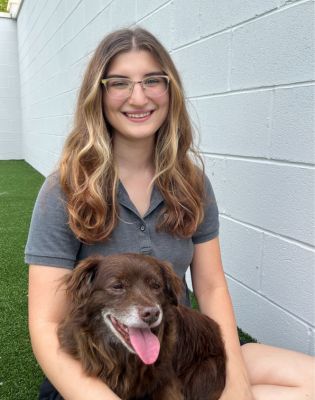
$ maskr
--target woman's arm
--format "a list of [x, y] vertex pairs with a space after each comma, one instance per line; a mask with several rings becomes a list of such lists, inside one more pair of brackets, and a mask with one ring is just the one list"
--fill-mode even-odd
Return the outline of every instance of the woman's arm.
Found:
[[219, 323], [224, 339], [228, 359], [227, 370], [227, 383], [226, 388], [220, 400], [253, 400], [250, 385], [245, 365], [242, 356], [237, 331], [237, 327], [230, 297], [222, 265], [219, 239], [216, 238], [207, 242], [195, 245], [194, 255], [191, 270], [193, 287], [201, 312], [207, 315]]
[[29, 272], [29, 328], [33, 350], [37, 360], [46, 375], [65, 400], [119, 400], [119, 397], [112, 392], [102, 381], [96, 378], [89, 377], [84, 373], [80, 363], [64, 352], [60, 348], [57, 336], [57, 328], [66, 311], [67, 307], [65, 292], [60, 285], [60, 279], [66, 274], [72, 272], [64, 268], [48, 267], [31, 265]]

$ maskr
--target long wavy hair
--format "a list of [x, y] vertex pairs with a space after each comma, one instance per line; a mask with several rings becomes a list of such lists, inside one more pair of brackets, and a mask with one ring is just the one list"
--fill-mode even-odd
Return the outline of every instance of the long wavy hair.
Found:
[[168, 116], [156, 133], [154, 158], [155, 175], [151, 183], [156, 185], [164, 198], [165, 206], [158, 219], [157, 228], [180, 237], [188, 237], [192, 235], [203, 218], [204, 188], [204, 171], [203, 164], [198, 152], [194, 149], [192, 128], [186, 108], [182, 85], [177, 71], [169, 54], [154, 36], [144, 29], [138, 27], [134, 29], [124, 29], [113, 32], [101, 41], [87, 67], [79, 94], [74, 119], [74, 126], [67, 139], [62, 153], [59, 168], [61, 187], [66, 196], [70, 228], [81, 241], [88, 243], [104, 241], [110, 236], [118, 221], [119, 211], [117, 196], [119, 177], [114, 163], [111, 136], [111, 128], [104, 113], [102, 99], [104, 95], [101, 80], [105, 78], [111, 61], [119, 54], [133, 50], [144, 50], [149, 52], [159, 64], [166, 75], [170, 77]]

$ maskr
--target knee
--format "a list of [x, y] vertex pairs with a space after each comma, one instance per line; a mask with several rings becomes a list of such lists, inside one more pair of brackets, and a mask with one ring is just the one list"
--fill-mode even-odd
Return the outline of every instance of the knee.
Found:
[[261, 359], [260, 354], [260, 345], [256, 343], [248, 343], [241, 346], [242, 354], [246, 369], [247, 369], [248, 376], [251, 383], [251, 384], [255, 384], [260, 378], [261, 373], [260, 368], [261, 370], [260, 366], [261, 362], [256, 362]]
[[247, 343], [241, 346], [242, 353], [245, 361], [245, 362], [249, 362], [257, 357], [257, 355], [259, 351], [259, 347], [260, 345], [256, 343]]
[[301, 385], [307, 387], [310, 392], [312, 393], [313, 397], [310, 398], [315, 398], [315, 358], [313, 357], [309, 357], [308, 360], [308, 364], [306, 364], [306, 367], [304, 371], [301, 375]]

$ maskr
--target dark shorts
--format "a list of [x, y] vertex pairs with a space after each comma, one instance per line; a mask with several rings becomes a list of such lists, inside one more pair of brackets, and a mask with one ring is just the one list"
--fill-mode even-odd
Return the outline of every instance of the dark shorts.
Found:
[[40, 387], [39, 398], [39, 400], [63, 400], [63, 399], [54, 387], [49, 381], [47, 378], [42, 382], [42, 383]]
[[[43, 381], [43, 382], [40, 387], [39, 399], [37, 400], [63, 400], [63, 398], [61, 396], [47, 378]], [[137, 399], [133, 399], [136, 400], [150, 400], [150, 398], [148, 397], [143, 397], [145, 398]]]

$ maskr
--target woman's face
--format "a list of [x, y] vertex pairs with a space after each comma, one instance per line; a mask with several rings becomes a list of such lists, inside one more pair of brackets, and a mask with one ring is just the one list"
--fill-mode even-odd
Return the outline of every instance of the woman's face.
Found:
[[[169, 95], [168, 91], [158, 97], [149, 97], [144, 91], [141, 84], [135, 84], [130, 97], [123, 99], [111, 98], [104, 89], [103, 104], [106, 118], [112, 127], [114, 139], [119, 135], [130, 140], [136, 140], [153, 137], [165, 120], [169, 109]], [[116, 56], [111, 63], [106, 78], [113, 77], [124, 77], [138, 82], [150, 75], [159, 73], [164, 75], [160, 66], [149, 52], [141, 50], [136, 50], [125, 53], [122, 53]]]

